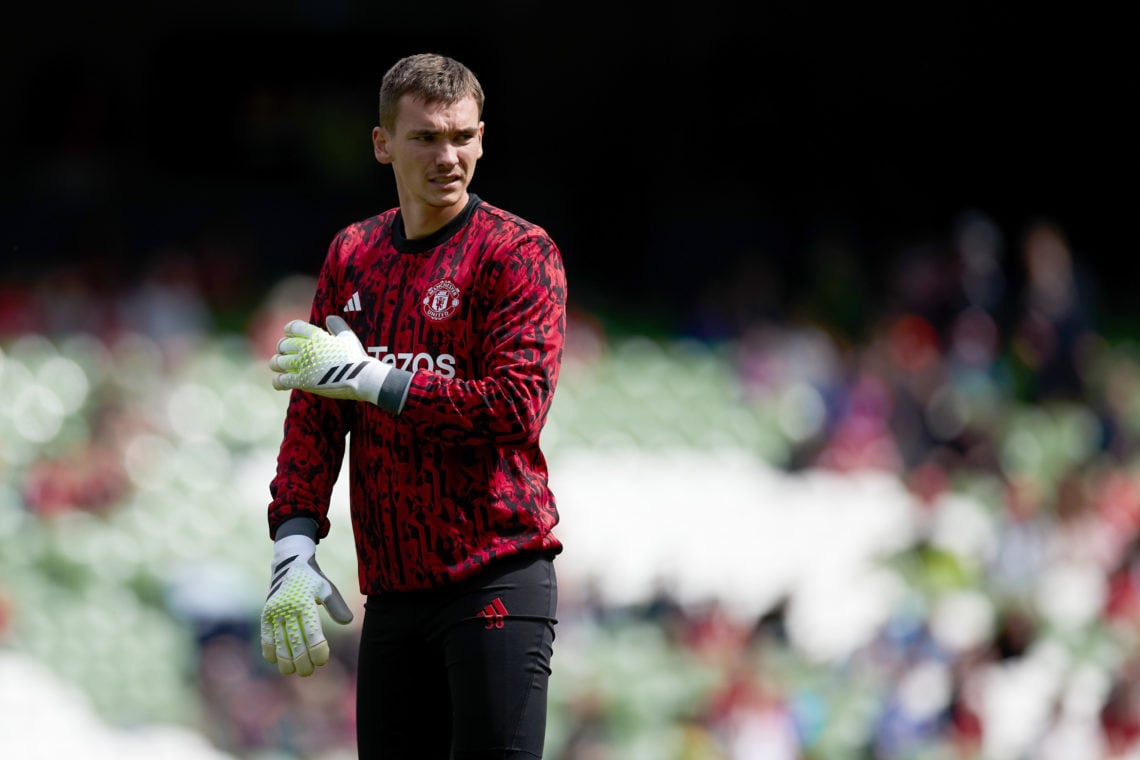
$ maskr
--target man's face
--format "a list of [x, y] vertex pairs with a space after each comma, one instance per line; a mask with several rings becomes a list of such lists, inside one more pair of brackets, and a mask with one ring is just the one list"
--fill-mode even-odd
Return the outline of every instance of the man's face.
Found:
[[424, 209], [445, 209], [467, 202], [467, 188], [473, 177], [476, 162], [482, 155], [483, 122], [479, 120], [478, 105], [472, 96], [452, 104], [427, 104], [406, 94], [400, 100], [398, 116], [394, 130], [390, 133], [381, 127], [373, 128], [374, 153], [378, 162], [392, 165], [401, 206], [417, 206]]

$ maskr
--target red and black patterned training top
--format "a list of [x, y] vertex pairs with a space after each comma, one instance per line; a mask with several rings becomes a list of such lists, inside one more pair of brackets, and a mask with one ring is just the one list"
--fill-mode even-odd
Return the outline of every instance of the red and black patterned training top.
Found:
[[343, 316], [370, 354], [413, 373], [403, 411], [397, 416], [370, 403], [335, 400], [296, 390], [291, 393], [268, 513], [271, 537], [286, 519], [307, 515], [318, 521], [318, 538], [329, 534], [328, 504], [349, 437], [349, 499], [358, 555], [360, 591], [364, 594], [432, 588], [469, 576], [494, 558], [526, 552], [560, 552], [562, 545], [552, 533], [558, 514], [539, 443], [558, 379], [565, 337], [566, 280], [560, 250], [541, 227], [472, 197], [463, 213], [431, 237], [408, 241], [397, 208], [344, 228], [333, 238], [319, 278], [309, 321], [323, 327], [327, 314]]

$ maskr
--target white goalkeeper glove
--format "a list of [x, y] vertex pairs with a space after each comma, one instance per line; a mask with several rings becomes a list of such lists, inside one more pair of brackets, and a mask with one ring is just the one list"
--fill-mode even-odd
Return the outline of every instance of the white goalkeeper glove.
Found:
[[301, 320], [294, 320], [285, 325], [285, 337], [279, 341], [269, 365], [274, 372], [273, 387], [279, 390], [301, 390], [332, 398], [367, 401], [376, 404], [385, 380], [394, 367], [369, 355], [343, 318], [331, 314], [326, 319], [327, 330]]
[[306, 535], [294, 534], [277, 539], [274, 543], [270, 590], [261, 614], [261, 641], [263, 658], [270, 663], [276, 663], [281, 674], [311, 675], [316, 667], [327, 663], [331, 654], [322, 628], [318, 605], [323, 605], [332, 619], [341, 624], [351, 623], [353, 615], [336, 586], [322, 573], [315, 559], [315, 541]]

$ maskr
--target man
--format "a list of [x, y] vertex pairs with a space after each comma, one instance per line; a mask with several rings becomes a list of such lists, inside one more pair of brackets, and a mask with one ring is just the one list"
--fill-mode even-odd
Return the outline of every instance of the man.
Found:
[[454, 58], [424, 53], [397, 60], [383, 78], [373, 144], [376, 161], [392, 167], [400, 206], [340, 230], [332, 242], [319, 276], [309, 321], [290, 321], [270, 363], [275, 388], [292, 391], [268, 511], [270, 536], [275, 539], [271, 587], [262, 616], [262, 654], [284, 674], [308, 675], [330, 657], [316, 605], [342, 624], [353, 614], [314, 560], [316, 542], [329, 533], [328, 503], [349, 434], [351, 512], [362, 594], [366, 595], [358, 664], [357, 733], [359, 757], [426, 760], [542, 757], [558, 589], [552, 560], [563, 548], [552, 531], [559, 519], [539, 441], [558, 379], [565, 336], [566, 279], [559, 249], [541, 227], [485, 202], [467, 189], [483, 149], [483, 89], [473, 73]]

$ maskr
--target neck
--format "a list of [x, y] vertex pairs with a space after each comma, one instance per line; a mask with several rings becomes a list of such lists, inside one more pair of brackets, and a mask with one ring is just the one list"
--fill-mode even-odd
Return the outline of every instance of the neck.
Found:
[[444, 226], [458, 215], [467, 205], [470, 195], [465, 191], [461, 198], [454, 203], [445, 207], [438, 207], [420, 203], [406, 203], [401, 200], [401, 213], [407, 239], [412, 240], [428, 236]]

